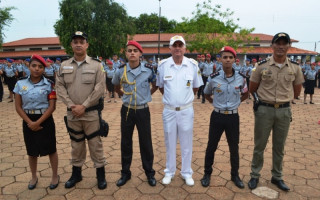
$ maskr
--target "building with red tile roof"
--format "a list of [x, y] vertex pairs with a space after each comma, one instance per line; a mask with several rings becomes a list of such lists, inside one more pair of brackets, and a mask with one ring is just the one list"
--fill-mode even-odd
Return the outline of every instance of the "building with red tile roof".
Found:
[[[33, 54], [38, 54], [44, 57], [49, 57], [54, 58], [58, 57], [65, 58], [69, 57], [60, 43], [59, 38], [57, 37], [46, 37], [42, 38], [27, 38], [10, 42], [4, 43], [2, 46], [2, 50], [0, 50], [0, 58], [12, 58], [16, 59], [21, 58], [25, 58], [29, 57]], [[241, 60], [248, 58], [265, 58], [272, 54], [272, 50], [270, 46], [273, 36], [271, 35], [256, 33], [252, 33], [249, 35], [253, 38], [258, 38], [258, 41], [250, 42], [250, 46], [242, 46], [237, 49], [238, 58]], [[158, 34], [138, 34], [133, 36], [128, 36], [128, 38], [134, 40], [138, 42], [142, 45], [144, 52], [144, 57], [156, 57], [158, 53]], [[177, 33], [162, 33], [160, 36], [160, 57], [164, 58], [170, 56], [169, 41], [172, 36], [177, 35]], [[317, 52], [300, 49], [295, 47], [291, 47], [288, 53], [288, 55], [294, 58], [301, 57], [303, 61], [307, 56], [311, 56], [312, 59], [318, 54]], [[192, 52], [186, 51], [187, 56], [196, 58], [197, 52]], [[292, 42], [295, 43], [299, 42], [299, 41], [292, 39]]]

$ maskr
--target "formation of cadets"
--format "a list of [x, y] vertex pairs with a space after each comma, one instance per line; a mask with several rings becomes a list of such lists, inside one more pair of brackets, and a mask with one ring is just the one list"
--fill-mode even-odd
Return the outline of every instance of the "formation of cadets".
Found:
[[[80, 124], [85, 122], [89, 124], [93, 121], [88, 120], [97, 108], [89, 102], [90, 98], [99, 99], [96, 95], [98, 87], [108, 93], [107, 102], [111, 103], [118, 96], [123, 102], [121, 110], [121, 159], [122, 165], [121, 176], [116, 185], [121, 186], [131, 179], [130, 167], [132, 160], [132, 137], [134, 126], [138, 128], [141, 158], [147, 179], [150, 186], [156, 186], [155, 173], [153, 166], [153, 156], [149, 107], [147, 103], [151, 101], [151, 96], [158, 88], [163, 95], [164, 110], [163, 115], [167, 160], [163, 184], [169, 184], [174, 177], [176, 169], [176, 143], [179, 138], [182, 155], [181, 174], [187, 185], [193, 186], [194, 182], [192, 177], [191, 160], [192, 155], [193, 117], [194, 113], [192, 103], [195, 94], [204, 104], [206, 100], [213, 104], [214, 108], [210, 121], [209, 140], [206, 155], [204, 176], [201, 180], [201, 184], [205, 187], [209, 186], [215, 152], [222, 133], [226, 131], [231, 157], [231, 179], [238, 188], [245, 188], [238, 174], [239, 164], [238, 146], [239, 142], [239, 123], [238, 106], [249, 96], [250, 77], [258, 65], [268, 61], [262, 61], [258, 64], [256, 59], [246, 59], [243, 64], [236, 56], [236, 52], [233, 48], [226, 46], [213, 58], [211, 54], [197, 55], [197, 61], [184, 57], [186, 44], [182, 36], [175, 36], [170, 39], [170, 48], [172, 56], [157, 63], [153, 59], [145, 60], [142, 55], [143, 49], [137, 41], [128, 41], [126, 49], [127, 62], [115, 55], [110, 59], [95, 59], [87, 56], [88, 41], [85, 33], [77, 31], [72, 37], [74, 56], [61, 64], [61, 59], [44, 59], [40, 56], [30, 60], [40, 62], [43, 67], [44, 84], [57, 82], [57, 94], [68, 107], [68, 116], [65, 120], [72, 144], [72, 177], [65, 183], [66, 188], [74, 187], [76, 183], [82, 181], [81, 168], [86, 156], [75, 151], [82, 151], [85, 146], [82, 142], [87, 139], [91, 154], [98, 154], [91, 149], [99, 147], [99, 155], [91, 155], [97, 170], [98, 188], [103, 189], [107, 187], [104, 168], [105, 162], [100, 136], [95, 133], [90, 134], [88, 130], [92, 131], [89, 125], [84, 125], [81, 131]], [[30, 73], [29, 67], [30, 59], [18, 60], [8, 59], [0, 61], [0, 73], [8, 87], [10, 93], [8, 102], [13, 102], [15, 87], [18, 79], [39, 79], [34, 71]], [[307, 61], [303, 66], [298, 59], [300, 67], [305, 79], [304, 104], [308, 93], [310, 97], [310, 104], [313, 104], [314, 86], [320, 88], [320, 62], [314, 63]], [[86, 87], [94, 82], [92, 80], [80, 79], [75, 76], [77, 70], [81, 71], [82, 76], [93, 77], [91, 73], [101, 74], [100, 65], [105, 78], [102, 82], [106, 85], [93, 86], [88, 98], [81, 96], [85, 103], [79, 102], [75, 105], [76, 100], [71, 100], [70, 96], [82, 95], [76, 93], [78, 87], [76, 83]], [[60, 178], [56, 173], [49, 189], [53, 189], [58, 186]], [[45, 116], [46, 109], [35, 108], [35, 110], [28, 109], [28, 114], [38, 111]], [[34, 176], [28, 187], [34, 189], [39, 179]], [[283, 190], [289, 189], [276, 179], [273, 183]], [[20, 83], [19, 98], [24, 95], [23, 90], [29, 90]], [[0, 81], [0, 102], [3, 98], [3, 88], [2, 81]], [[28, 132], [37, 131], [43, 127], [35, 127]], [[248, 185], [251, 189], [259, 183], [255, 177], [255, 185]], [[55, 92], [50, 100], [56, 100]], [[229, 103], [225, 102], [225, 99], [234, 99]], [[22, 109], [26, 111], [23, 104], [18, 104]], [[36, 87], [37, 83], [31, 83], [32, 87]], [[52, 95], [53, 89], [47, 93]], [[90, 107], [82, 106], [86, 103]], [[265, 103], [265, 107], [272, 104]], [[19, 113], [23, 119], [24, 114]], [[79, 67], [86, 65], [84, 69]], [[99, 125], [93, 125], [99, 129]], [[81, 134], [84, 138], [78, 138]], [[317, 76], [319, 82], [316, 84]], [[221, 91], [226, 90], [227, 94]], [[185, 94], [185, 98], [180, 97]], [[279, 38], [283, 38], [282, 34]]]

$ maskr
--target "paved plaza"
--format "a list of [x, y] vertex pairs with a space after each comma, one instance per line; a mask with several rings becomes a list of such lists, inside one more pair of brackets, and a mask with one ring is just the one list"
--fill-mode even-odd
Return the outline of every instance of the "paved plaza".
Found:
[[[250, 178], [250, 167], [253, 150], [253, 128], [254, 120], [251, 101], [243, 102], [239, 108], [240, 118], [240, 177], [244, 181], [245, 189], [238, 189], [230, 179], [230, 171], [229, 150], [224, 134], [217, 150], [210, 187], [206, 188], [202, 187], [200, 181], [204, 172], [204, 159], [208, 136], [209, 119], [213, 108], [208, 102], [202, 104], [200, 99], [195, 99], [194, 104], [195, 113], [192, 167], [194, 171], [193, 177], [196, 184], [192, 187], [186, 185], [180, 175], [181, 159], [179, 145], [177, 151], [177, 172], [170, 185], [164, 185], [160, 182], [163, 177], [166, 159], [162, 119], [162, 112], [163, 106], [160, 92], [158, 90], [153, 96], [153, 100], [150, 105], [153, 147], [155, 157], [154, 161], [155, 177], [158, 182], [155, 187], [149, 186], [141, 164], [137, 132], [135, 128], [133, 141], [134, 151], [132, 166], [132, 178], [123, 187], [117, 187], [116, 182], [120, 177], [121, 164], [120, 139], [120, 114], [121, 100], [117, 99], [117, 103], [105, 103], [105, 108], [103, 112], [103, 118], [111, 125], [108, 138], [102, 138], [103, 142], [105, 155], [107, 159], [106, 172], [106, 177], [108, 185], [105, 190], [98, 190], [97, 185], [96, 173], [88, 151], [86, 162], [82, 169], [83, 180], [72, 189], [65, 189], [64, 184], [69, 178], [71, 174], [71, 166], [69, 162], [71, 149], [69, 136], [66, 131], [63, 118], [66, 112], [66, 107], [61, 101], [57, 100], [57, 108], [54, 113], [59, 161], [58, 173], [61, 177], [59, 186], [54, 190], [48, 189], [51, 179], [51, 170], [48, 156], [39, 158], [38, 169], [38, 175], [39, 181], [36, 188], [30, 192], [27, 187], [31, 175], [22, 134], [22, 120], [15, 111], [14, 103], [7, 103], [7, 99], [0, 103], [0, 199], [10, 200], [15, 199], [22, 199], [93, 200], [125, 199], [132, 200], [137, 199], [141, 200], [148, 199], [156, 200], [161, 199], [195, 199], [199, 200], [214, 199], [218, 200], [223, 199], [286, 199], [290, 200], [297, 199], [320, 199], [320, 123], [320, 89], [315, 89], [314, 105], [309, 104], [305, 105], [302, 100], [296, 100], [297, 104], [292, 105], [293, 117], [285, 149], [284, 166], [284, 180], [291, 189], [288, 193], [280, 190], [270, 182], [271, 176], [272, 153], [271, 136], [264, 154], [265, 158], [264, 167], [261, 172], [259, 187], [252, 192], [247, 185]], [[9, 95], [6, 89], [4, 99]]]

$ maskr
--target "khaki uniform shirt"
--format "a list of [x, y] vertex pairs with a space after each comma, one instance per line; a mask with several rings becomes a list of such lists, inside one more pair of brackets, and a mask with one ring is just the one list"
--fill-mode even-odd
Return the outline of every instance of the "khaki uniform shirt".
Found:
[[302, 72], [300, 68], [297, 64], [290, 61], [288, 57], [282, 67], [277, 66], [274, 60], [273, 56], [265, 61], [261, 61], [253, 70], [250, 81], [260, 84], [257, 91], [258, 96], [261, 101], [274, 104], [275, 103], [281, 103], [290, 102], [294, 96], [293, 85], [298, 85], [304, 83], [304, 78]]
[[[85, 61], [78, 66], [77, 62], [72, 58], [62, 63], [57, 75], [56, 88], [58, 96], [67, 106], [69, 108], [73, 105], [82, 105], [86, 107], [86, 108], [97, 105], [100, 97], [104, 96], [105, 86], [105, 74], [101, 62], [95, 60], [90, 57], [86, 56]], [[69, 110], [68, 114], [68, 120], [85, 120], [92, 121], [98, 119], [98, 115], [96, 110], [94, 111], [86, 112], [83, 117], [77, 118], [73, 117], [73, 116]]]

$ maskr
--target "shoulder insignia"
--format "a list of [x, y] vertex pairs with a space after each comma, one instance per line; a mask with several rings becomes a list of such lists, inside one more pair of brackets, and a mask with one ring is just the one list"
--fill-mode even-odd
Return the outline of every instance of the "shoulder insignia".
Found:
[[147, 63], [147, 64], [144, 65], [145, 67], [151, 70], [153, 70], [153, 69], [152, 65]]
[[21, 77], [17, 80], [23, 80], [29, 78], [27, 77]]
[[259, 60], [258, 65], [260, 65], [265, 63], [269, 60], [265, 59], [260, 61]]
[[47, 81], [52, 85], [54, 85], [54, 82], [50, 79], [47, 78]]
[[92, 57], [92, 59], [100, 63], [102, 63], [100, 62], [102, 61], [97, 58]]
[[213, 78], [219, 75], [219, 72], [215, 72], [209, 75], [211, 76], [209, 77]]
[[290, 62], [294, 64], [299, 65], [297, 62], [291, 59], [289, 59]]
[[239, 71], [238, 73], [244, 78], [246, 78], [246, 76], [242, 73]]
[[198, 66], [198, 62], [192, 58], [189, 58], [190, 61], [194, 64]]
[[126, 64], [123, 64], [119, 66], [119, 68], [123, 68]]
[[166, 62], [167, 60], [168, 59], [164, 59], [160, 60], [158, 65], [160, 66], [161, 64]]

